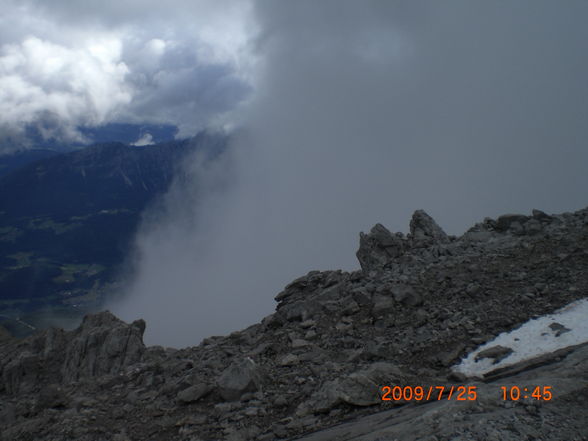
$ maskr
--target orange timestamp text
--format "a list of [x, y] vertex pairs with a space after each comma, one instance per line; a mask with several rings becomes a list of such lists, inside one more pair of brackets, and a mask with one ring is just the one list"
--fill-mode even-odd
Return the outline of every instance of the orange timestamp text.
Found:
[[[381, 401], [389, 401], [400, 402], [442, 400], [469, 401], [475, 401], [478, 397], [477, 387], [472, 385], [430, 386], [384, 386], [380, 388]], [[529, 386], [525, 387], [513, 386], [500, 386], [501, 391], [500, 398], [505, 401], [534, 400], [549, 401], [553, 399], [552, 386]]]
[[506, 401], [518, 401], [522, 399], [532, 399], [544, 401], [550, 401], [553, 397], [552, 390], [551, 392], [552, 386], [532, 386], [528, 387], [510, 386], [508, 387], [501, 385], [502, 399]]
[[452, 385], [450, 386], [383, 386], [381, 389], [381, 397], [382, 401], [419, 401], [442, 400], [473, 401], [477, 399], [477, 386], [460, 386]]

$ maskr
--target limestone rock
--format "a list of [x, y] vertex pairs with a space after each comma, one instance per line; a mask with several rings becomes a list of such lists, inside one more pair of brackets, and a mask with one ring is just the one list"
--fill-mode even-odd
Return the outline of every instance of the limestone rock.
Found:
[[107, 311], [94, 315], [89, 315], [85, 317], [80, 327], [74, 331], [66, 350], [62, 371], [64, 381], [74, 381], [83, 377], [119, 373], [124, 367], [139, 362], [145, 349], [142, 339], [145, 326], [144, 320], [138, 321], [129, 326]]
[[282, 366], [291, 366], [295, 365], [299, 363], [299, 358], [297, 355], [293, 354], [288, 354], [282, 358], [278, 363]]
[[410, 230], [411, 238], [415, 246], [424, 246], [441, 243], [447, 243], [449, 239], [445, 232], [441, 228], [424, 210], [416, 210], [414, 213], [410, 222]]
[[13, 339], [8, 342], [3, 349], [4, 356], [0, 360], [0, 373], [3, 381], [0, 390], [4, 389], [11, 394], [34, 390], [44, 383], [62, 384], [88, 377], [118, 373], [125, 367], [140, 360], [145, 348], [142, 339], [141, 320], [129, 326], [108, 312], [103, 312], [95, 315], [88, 315], [77, 330], [67, 332], [52, 328], [21, 340]]
[[205, 396], [213, 390], [213, 386], [206, 384], [198, 384], [189, 387], [181, 391], [177, 395], [177, 402], [185, 404], [195, 402], [199, 400]]
[[248, 358], [243, 358], [232, 363], [218, 378], [217, 383], [222, 398], [227, 401], [234, 401], [239, 399], [245, 392], [254, 392], [260, 389], [262, 380], [260, 371], [258, 367], [252, 359]]
[[371, 230], [369, 234], [360, 233], [360, 245], [356, 255], [363, 271], [368, 272], [374, 270], [380, 270], [386, 267], [388, 263], [401, 256], [407, 251], [409, 245], [405, 237], [400, 233], [393, 234], [381, 224], [376, 224]]

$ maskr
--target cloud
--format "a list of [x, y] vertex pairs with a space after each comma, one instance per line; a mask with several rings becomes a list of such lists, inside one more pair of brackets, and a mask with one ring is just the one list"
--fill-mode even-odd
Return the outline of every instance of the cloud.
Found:
[[232, 146], [218, 162], [190, 161], [191, 183], [175, 186], [155, 222], [147, 223], [139, 237], [136, 270], [123, 305], [116, 310], [127, 318], [146, 317], [148, 341], [172, 345], [195, 344], [209, 334], [229, 332], [255, 322], [274, 309], [273, 298], [287, 282], [311, 269], [356, 269], [357, 235], [379, 221], [396, 231], [406, 231], [412, 210], [424, 207], [449, 233], [459, 233], [484, 217], [510, 212], [525, 212], [536, 206], [555, 213], [586, 205], [588, 149], [584, 148], [587, 137], [588, 65], [584, 48], [588, 32], [584, 22], [588, 5], [582, 1], [557, 4], [548, 1], [494, 2], [475, 1], [365, 2], [323, 0], [288, 2], [260, 1], [255, 3], [256, 38], [252, 80], [254, 95], [233, 117], [247, 128], [232, 136]]
[[173, 124], [179, 126], [179, 136], [189, 136], [208, 126], [224, 124], [223, 116], [250, 94], [245, 63], [240, 62], [248, 35], [243, 25], [247, 22], [247, 8], [227, 5], [226, 12], [221, 9], [221, 2], [206, 1], [188, 2], [177, 0], [162, 5], [158, 2], [103, 2], [99, 5], [58, 1], [49, 4], [32, 0], [18, 2], [9, 0], [4, 7], [0, 25], [0, 125], [22, 134], [31, 126], [45, 137], [77, 142], [85, 141], [77, 127], [94, 127], [111, 122]]
[[15, 127], [46, 120], [52, 116], [65, 122], [64, 126], [71, 129], [77, 125], [97, 125], [112, 118], [118, 109], [131, 103], [131, 92], [125, 85], [125, 77], [128, 73], [128, 68], [120, 59], [120, 43], [114, 39], [107, 39], [96, 41], [83, 48], [68, 48], [34, 37], [28, 37], [21, 44], [3, 45], [0, 57], [0, 111], [3, 123]]
[[131, 145], [138, 146], [144, 146], [154, 144], [153, 138], [151, 134], [149, 133], [145, 133], [145, 134], [141, 136], [138, 140], [131, 144]]

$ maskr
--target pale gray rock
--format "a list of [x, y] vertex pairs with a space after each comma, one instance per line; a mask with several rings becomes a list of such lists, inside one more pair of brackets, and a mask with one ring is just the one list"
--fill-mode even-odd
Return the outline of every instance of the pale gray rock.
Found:
[[206, 384], [196, 384], [198, 385], [193, 385], [181, 391], [177, 395], [177, 402], [184, 404], [196, 402], [208, 394], [214, 389], [213, 386]]
[[233, 362], [217, 379], [217, 383], [218, 389], [223, 399], [227, 401], [237, 401], [245, 392], [253, 392], [259, 390], [262, 384], [262, 376], [259, 368], [253, 360], [247, 357]]
[[299, 363], [299, 358], [297, 355], [293, 354], [288, 354], [282, 358], [278, 363], [282, 366], [291, 366], [295, 365]]
[[310, 345], [311, 343], [303, 339], [293, 339], [291, 343], [291, 347], [295, 349], [305, 347]]

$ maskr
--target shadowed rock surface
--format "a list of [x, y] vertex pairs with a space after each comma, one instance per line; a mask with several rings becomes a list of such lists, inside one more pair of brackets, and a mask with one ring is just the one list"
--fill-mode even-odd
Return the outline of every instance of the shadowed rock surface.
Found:
[[[588, 421], [588, 346], [572, 347], [484, 375], [484, 379], [470, 379], [452, 373], [451, 368], [462, 356], [501, 333], [588, 295], [588, 208], [577, 212], [551, 216], [535, 209], [531, 216], [508, 215], [482, 221], [460, 237], [449, 236], [423, 211], [414, 212], [408, 235], [392, 233], [378, 223], [369, 234], [361, 234], [357, 255], [362, 271], [313, 271], [291, 282], [277, 297], [277, 310], [259, 323], [227, 336], [207, 338], [198, 345], [180, 350], [142, 345], [143, 320], [127, 325], [107, 312], [87, 317], [77, 331], [48, 330], [23, 339], [0, 336], [0, 440], [144, 441], [149, 440], [299, 440], [311, 441], [334, 440], [587, 440]], [[477, 400], [460, 401], [447, 395], [414, 401], [381, 401], [382, 386], [476, 386]], [[501, 387], [551, 387], [552, 399], [503, 400]], [[507, 357], [508, 348], [497, 347], [485, 357]]]

